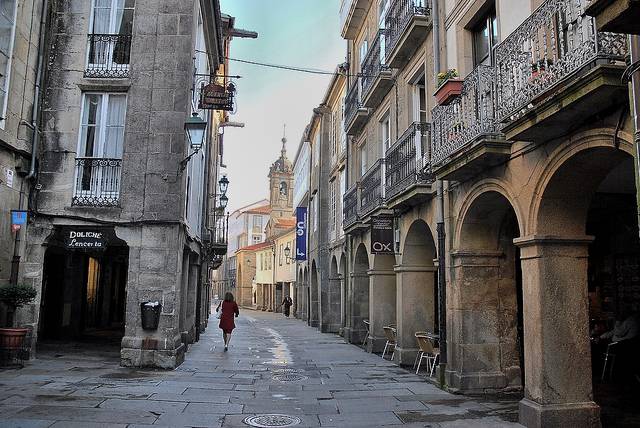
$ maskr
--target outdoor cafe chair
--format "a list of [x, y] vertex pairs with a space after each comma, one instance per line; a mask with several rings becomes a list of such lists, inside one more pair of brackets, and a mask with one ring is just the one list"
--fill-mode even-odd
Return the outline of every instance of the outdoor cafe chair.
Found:
[[368, 341], [369, 334], [370, 328], [370, 324], [369, 320], [364, 319], [363, 322], [365, 324], [366, 330], [365, 336], [363, 342], [362, 341], [362, 346], [365, 347], [367, 345]]
[[393, 351], [391, 355], [391, 360], [393, 360], [395, 354], [396, 342], [396, 328], [389, 326], [384, 326], [383, 328], [386, 339], [387, 339], [383, 350], [382, 357], [384, 360], [387, 350], [391, 350], [393, 347]]
[[434, 345], [432, 341], [433, 339], [423, 332], [419, 332], [415, 334], [417, 342], [420, 349], [418, 365], [416, 370], [416, 374], [418, 374], [423, 359], [427, 359], [427, 369], [429, 372], [429, 376], [432, 377], [435, 366], [439, 358], [439, 348], [434, 347]]

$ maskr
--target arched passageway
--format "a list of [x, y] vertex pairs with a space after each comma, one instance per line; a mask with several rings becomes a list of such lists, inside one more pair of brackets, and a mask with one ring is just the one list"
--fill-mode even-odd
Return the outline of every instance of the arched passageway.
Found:
[[411, 225], [407, 233], [402, 251], [402, 264], [395, 268], [397, 275], [397, 323], [397, 338], [398, 344], [395, 356], [397, 361], [401, 364], [412, 364], [418, 351], [415, 336], [416, 332], [438, 333], [437, 322], [437, 285], [436, 276], [437, 272], [434, 262], [436, 255], [436, 249], [431, 232], [427, 224], [421, 220], [416, 220]]
[[466, 392], [477, 392], [518, 388], [522, 386], [522, 283], [518, 250], [512, 241], [520, 236], [520, 229], [514, 208], [507, 198], [499, 192], [491, 190], [478, 195], [463, 214], [461, 226], [456, 240], [458, 247], [452, 255], [453, 280], [449, 295], [448, 316], [451, 321], [449, 333], [453, 339], [450, 345], [447, 372], [449, 384]]
[[369, 260], [367, 251], [364, 244], [360, 244], [355, 253], [353, 268], [351, 275], [350, 306], [350, 331], [347, 339], [352, 343], [361, 344], [366, 337], [367, 328], [364, 322], [369, 320]]
[[303, 296], [303, 319], [309, 323], [310, 317], [310, 308], [309, 304], [310, 300], [309, 274], [307, 265], [304, 269], [303, 280], [303, 292], [302, 290]]
[[309, 325], [315, 327], [319, 327], [319, 283], [318, 272], [315, 260], [313, 260], [311, 267], [310, 290], [310, 295], [309, 302], [310, 312]]
[[[607, 371], [602, 379], [603, 356], [611, 339], [602, 333], [613, 328], [615, 320], [637, 319], [640, 308], [640, 295], [632, 291], [640, 286], [640, 246], [635, 198], [635, 181], [632, 157], [623, 150], [610, 146], [598, 147], [599, 142], [592, 142], [564, 158], [548, 178], [541, 183], [541, 197], [533, 218], [533, 234], [517, 241], [522, 253], [522, 263], [526, 303], [524, 312], [526, 384], [520, 415], [521, 421], [527, 424], [537, 420], [549, 420], [549, 413], [554, 412], [554, 420], [562, 421], [571, 420], [575, 426], [587, 426], [598, 419], [602, 404], [602, 424], [606, 426], [633, 414], [638, 421], [637, 406], [638, 374], [637, 359], [640, 337], [617, 337], [615, 346], [616, 360], [612, 373]], [[614, 417], [608, 404], [615, 403]], [[590, 342], [590, 333], [595, 339]]]

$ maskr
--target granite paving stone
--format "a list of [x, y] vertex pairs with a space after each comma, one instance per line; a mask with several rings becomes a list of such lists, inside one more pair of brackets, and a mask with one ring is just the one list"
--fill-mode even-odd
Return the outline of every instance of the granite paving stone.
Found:
[[[119, 366], [118, 345], [47, 343], [43, 344], [36, 360], [28, 362], [22, 370], [0, 370], [0, 427], [124, 427], [131, 428], [154, 427], [247, 427], [244, 418], [260, 414], [286, 414], [301, 418], [298, 427], [401, 427], [516, 427], [518, 398], [466, 397], [445, 392], [412, 372], [345, 342], [338, 335], [324, 334], [296, 319], [286, 319], [280, 314], [242, 309], [228, 352], [224, 352], [221, 334], [213, 318], [198, 342], [189, 345], [184, 363], [176, 369], [167, 371], [125, 368]], [[306, 379], [276, 379], [273, 375], [285, 373], [302, 374]]]

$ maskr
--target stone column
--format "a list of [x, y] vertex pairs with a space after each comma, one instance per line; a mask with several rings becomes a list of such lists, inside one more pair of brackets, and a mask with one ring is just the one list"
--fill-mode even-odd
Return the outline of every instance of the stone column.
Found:
[[321, 305], [322, 308], [320, 326], [322, 332], [337, 333], [340, 328], [340, 317], [341, 301], [340, 297], [341, 287], [341, 279], [338, 275], [337, 277], [329, 277], [327, 289], [321, 293], [322, 300]]
[[394, 271], [390, 270], [369, 270], [369, 317], [370, 327], [369, 338], [366, 349], [370, 352], [382, 352], [386, 341], [386, 337], [384, 333], [383, 327], [396, 323], [396, 275]]
[[369, 301], [368, 297], [369, 287], [369, 275], [366, 273], [351, 273], [351, 291], [349, 300], [350, 312], [348, 326], [345, 330], [345, 339], [350, 343], [361, 345], [366, 335], [366, 327], [363, 321], [369, 318]]
[[418, 350], [415, 333], [419, 331], [424, 331], [435, 333], [435, 319], [434, 284], [436, 267], [432, 266], [398, 266], [394, 269], [397, 275], [396, 309], [397, 337], [397, 347], [394, 360], [400, 365], [413, 365]]
[[593, 400], [591, 369], [591, 357], [588, 326], [588, 290], [587, 286], [588, 246], [594, 238], [588, 236], [568, 237], [544, 236], [529, 236], [513, 240], [515, 244], [520, 247], [523, 273], [525, 376], [525, 397], [520, 403], [520, 423], [528, 427], [553, 427], [558, 426], [600, 427], [599, 408]]

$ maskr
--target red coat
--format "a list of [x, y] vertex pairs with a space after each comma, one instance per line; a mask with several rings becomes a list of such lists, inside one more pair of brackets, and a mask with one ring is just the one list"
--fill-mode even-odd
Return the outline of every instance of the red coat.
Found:
[[235, 326], [234, 319], [234, 315], [236, 318], [239, 314], [239, 310], [238, 306], [235, 302], [223, 301], [221, 305], [221, 314], [219, 326], [225, 333], [231, 333]]

